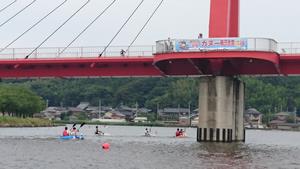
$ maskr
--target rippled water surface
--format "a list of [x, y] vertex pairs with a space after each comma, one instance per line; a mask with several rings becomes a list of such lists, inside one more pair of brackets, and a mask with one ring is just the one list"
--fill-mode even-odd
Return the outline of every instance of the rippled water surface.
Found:
[[[207, 169], [250, 168], [248, 169], [256, 168], [260, 169], [269, 168], [280, 168], [284, 169], [289, 168], [300, 168], [300, 132], [274, 131], [248, 130], [246, 133], [246, 143], [227, 144], [217, 143], [196, 143], [196, 129], [192, 128], [187, 128], [187, 138], [173, 138], [176, 128], [161, 128], [155, 127], [151, 128], [152, 132], [157, 134], [155, 137], [142, 137], [145, 127], [109, 126], [101, 129], [110, 134], [110, 136], [93, 136], [95, 126], [84, 126], [80, 132], [84, 134], [85, 140], [60, 140], [58, 138], [64, 127], [44, 128], [0, 128], [0, 169], [72, 169], [76, 168], [85, 169], [170, 169]], [[110, 150], [106, 151], [102, 150], [101, 145], [108, 142], [111, 146]]]

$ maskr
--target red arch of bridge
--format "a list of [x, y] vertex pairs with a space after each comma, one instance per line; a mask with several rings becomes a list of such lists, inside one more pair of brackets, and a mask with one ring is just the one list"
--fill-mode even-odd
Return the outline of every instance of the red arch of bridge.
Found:
[[[84, 58], [37, 59], [28, 59], [0, 60], [0, 78], [43, 77], [108, 77], [112, 76], [119, 77], [160, 76], [182, 76], [221, 75], [300, 75], [300, 55], [282, 55], [272, 52], [244, 51], [208, 51], [210, 52], [174, 53], [157, 54], [152, 57], [144, 57], [126, 58], [122, 57]], [[211, 7], [209, 29], [209, 37], [239, 37], [239, 0], [211, 0]]]

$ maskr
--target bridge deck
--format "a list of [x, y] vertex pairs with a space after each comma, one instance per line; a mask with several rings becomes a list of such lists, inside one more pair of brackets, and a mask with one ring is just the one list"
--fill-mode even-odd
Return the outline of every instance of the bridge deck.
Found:
[[[117, 51], [123, 47], [115, 47], [108, 51], [105, 56], [98, 57], [97, 55], [101, 48], [97, 47], [87, 47], [73, 48], [63, 55], [58, 55], [60, 48], [45, 48], [39, 49], [30, 59], [24, 59], [25, 53], [31, 49], [10, 49], [4, 53], [0, 54], [0, 77], [3, 78], [66, 77], [122, 77], [167, 76], [192, 76], [215, 75], [300, 75], [300, 51], [297, 55], [297, 48], [292, 48], [288, 45], [284, 45], [288, 48], [279, 48], [283, 53], [268, 51], [269, 52], [259, 51], [240, 51], [242, 50], [228, 51], [222, 50], [190, 52], [172, 52], [156, 53], [156, 48], [153, 46], [144, 46], [136, 47], [129, 51], [130, 56], [121, 56]], [[292, 47], [296, 47], [295, 43], [292, 42]]]

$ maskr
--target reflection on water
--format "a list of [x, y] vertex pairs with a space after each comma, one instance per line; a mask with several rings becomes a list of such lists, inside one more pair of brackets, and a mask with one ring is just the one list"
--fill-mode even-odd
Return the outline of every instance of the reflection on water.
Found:
[[[143, 137], [144, 127], [137, 127], [111, 126], [101, 129], [112, 136], [93, 136], [94, 126], [84, 126], [81, 131], [86, 136], [84, 140], [78, 140], [64, 141], [57, 139], [64, 127], [46, 128], [0, 128], [0, 169], [26, 168], [42, 169], [65, 168], [77, 168], [126, 169], [180, 169], [187, 168], [204, 169], [209, 168], [213, 169], [244, 168], [256, 168], [260, 169], [267, 168], [300, 168], [300, 133], [296, 132], [270, 131], [247, 131], [246, 143], [196, 143], [196, 129], [190, 128], [186, 128], [187, 132], [188, 138], [173, 138], [176, 128], [164, 128], [152, 127], [152, 131], [157, 133], [157, 137]], [[101, 145], [106, 142], [111, 144], [111, 149], [108, 151], [102, 150]]]

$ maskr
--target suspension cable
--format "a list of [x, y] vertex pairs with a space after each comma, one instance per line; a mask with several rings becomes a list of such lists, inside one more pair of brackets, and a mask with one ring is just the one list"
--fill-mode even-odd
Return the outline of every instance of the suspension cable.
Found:
[[53, 32], [43, 41], [33, 50], [24, 58], [26, 59], [32, 54], [39, 48], [51, 37], [60, 29], [71, 19], [82, 9], [91, 1], [89, 0], [88, 0], [74, 13], [64, 22]]
[[59, 54], [59, 55], [63, 53], [64, 53], [65, 50], [79, 38], [91, 25], [92, 27], [92, 24], [98, 20], [116, 1], [117, 0], [113, 0], [98, 16], [89, 24], [87, 24], [89, 25], [84, 28], [86, 29], [84, 29], [70, 42]]
[[12, 5], [16, 2], [18, 1], [16, 0], [15, 0], [9, 4], [1, 9], [0, 8], [0, 13], [4, 11], [6, 9]]
[[151, 19], [160, 7], [162, 4], [164, 0], [161, 0], [161, 1], [155, 9], [151, 15], [141, 29], [130, 44], [126, 50], [125, 53], [127, 53], [129, 49], [139, 36], [143, 30], [147, 25]]
[[36, 26], [50, 15], [55, 11], [61, 7], [61, 6], [67, 2], [67, 0], [64, 0], [64, 1], [51, 11], [37, 22], [29, 28], [16, 38], [3, 48], [0, 50], [0, 52], [2, 52], [15, 42], [19, 39], [24, 35], [27, 33]]
[[1, 27], [7, 23], [19, 14], [32, 5], [32, 4], [36, 2], [38, 0], [33, 0], [33, 1], [19, 11], [15, 14], [0, 25], [0, 27]]
[[100, 58], [102, 55], [110, 45], [117, 36], [121, 31], [123, 28], [135, 13], [140, 6], [141, 6], [144, 1], [145, 0], [142, 0], [134, 10], [124, 23], [118, 31], [111, 40], [101, 53], [99, 55]]

